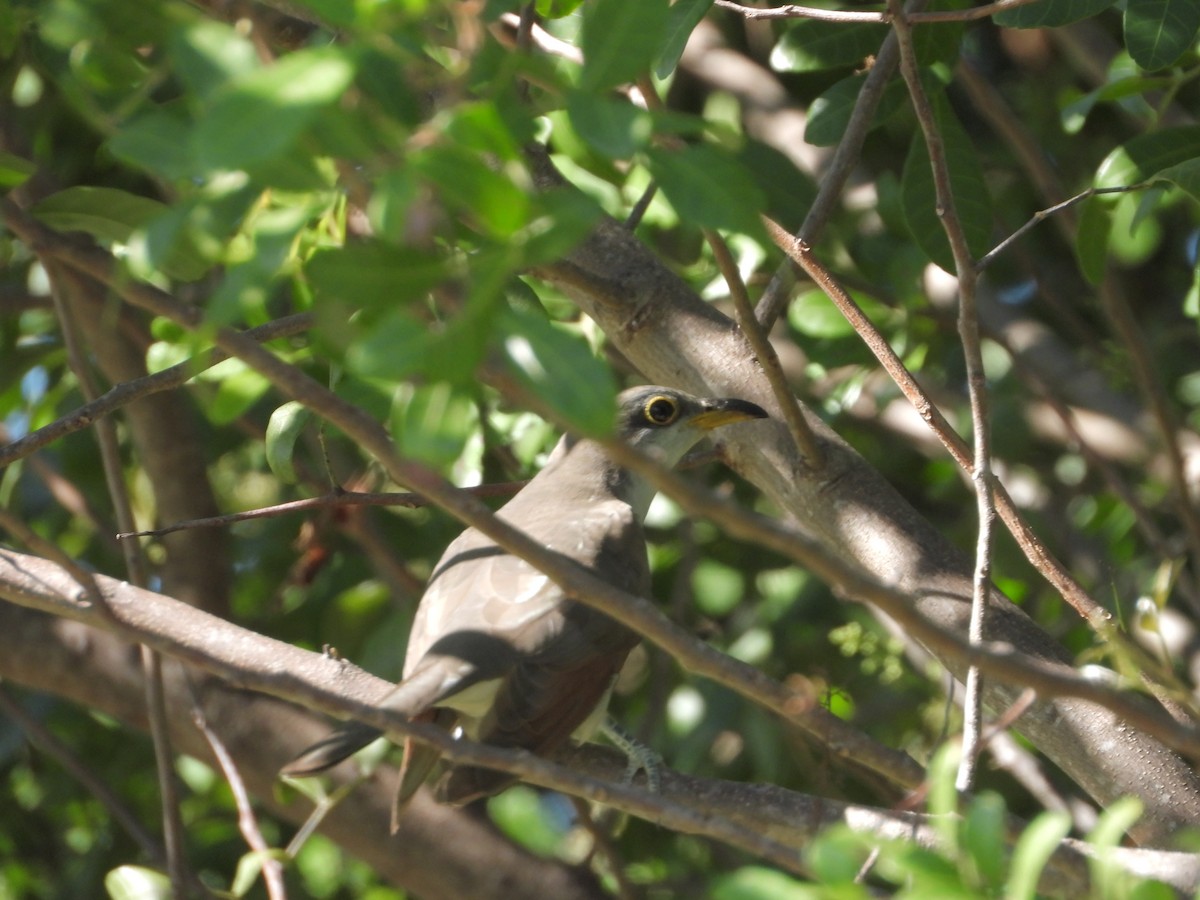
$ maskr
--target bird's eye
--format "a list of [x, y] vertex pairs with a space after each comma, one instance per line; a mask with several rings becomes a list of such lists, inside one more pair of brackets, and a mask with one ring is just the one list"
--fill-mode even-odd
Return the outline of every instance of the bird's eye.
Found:
[[644, 407], [644, 415], [649, 422], [658, 425], [667, 425], [674, 421], [679, 411], [677, 404], [670, 398], [659, 395], [648, 400]]

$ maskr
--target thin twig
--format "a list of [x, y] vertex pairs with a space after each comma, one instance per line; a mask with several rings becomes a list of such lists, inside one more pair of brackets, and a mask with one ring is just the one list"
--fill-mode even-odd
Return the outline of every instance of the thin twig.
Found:
[[729, 248], [721, 236], [715, 230], [703, 229], [703, 234], [711, 249], [733, 297], [737, 322], [751, 347], [770, 385], [783, 414], [793, 440], [811, 470], [818, 471], [824, 464], [824, 453], [820, 442], [804, 417], [796, 398], [788, 386], [777, 354], [757, 320], [745, 286]]
[[[337, 490], [322, 496], [297, 500], [231, 514], [187, 520], [155, 529], [118, 533], [115, 538], [122, 540], [138, 537], [158, 537], [178, 531], [209, 527], [224, 527], [243, 521], [283, 516], [324, 508], [350, 506], [397, 506], [407, 508], [419, 508], [429, 505], [428, 499], [412, 492], [395, 492], [371, 493]], [[527, 481], [488, 484], [464, 489], [480, 498], [508, 497], [520, 490]]]
[[[925, 140], [933, 176], [938, 214], [953, 254], [959, 297], [958, 329], [966, 368], [974, 450], [971, 474], [977, 501], [978, 530], [976, 543], [969, 639], [974, 645], [984, 641], [991, 567], [991, 533], [995, 512], [986, 375], [984, 370], [975, 290], [976, 278], [974, 264], [957, 211], [944, 145], [931, 102], [924, 89], [912, 39], [912, 32], [899, 0], [887, 0], [900, 52], [900, 68]], [[960, 791], [968, 790], [972, 784], [983, 720], [982, 677], [977, 667], [968, 669], [964, 699], [964, 745], [956, 785]]]
[[631, 209], [624, 222], [625, 227], [631, 231], [636, 230], [658, 190], [657, 182], [651, 181], [639, 197]]
[[[772, 220], [764, 219], [768, 232], [776, 243], [814, 282], [839, 309], [934, 435], [964, 472], [969, 472], [972, 464], [968, 447], [879, 331], [853, 299], [805, 245]], [[1031, 564], [1091, 626], [1100, 630], [1111, 630], [1112, 615], [1093, 599], [1049, 552], [1021, 515], [1002, 484], [996, 484], [997, 509], [1001, 518]]]
[[24, 546], [42, 556], [55, 562], [71, 573], [79, 588], [78, 594], [74, 598], [72, 602], [90, 604], [104, 610], [103, 596], [96, 586], [94, 574], [79, 563], [57, 545], [39, 535], [19, 517], [8, 510], [0, 506], [0, 529], [6, 531]]
[[1020, 238], [1037, 225], [1054, 215], [1072, 207], [1093, 196], [1108, 194], [1132, 192], [1145, 189], [1149, 185], [1144, 184], [1105, 188], [1090, 188], [1047, 208], [1036, 211], [1028, 221], [989, 251], [974, 264], [974, 268], [977, 273], [983, 270]]
[[188, 686], [191, 694], [191, 717], [194, 724], [204, 737], [219, 765], [234, 798], [238, 814], [238, 826], [248, 846], [260, 855], [262, 875], [270, 900], [286, 900], [287, 894], [283, 878], [283, 868], [280, 860], [269, 855], [270, 848], [261, 832], [247, 791], [236, 764], [225, 745], [208, 723], [193, 686], [189, 682]]
[[[838, 23], [889, 23], [893, 20], [891, 12], [872, 12], [835, 10], [790, 4], [785, 6], [766, 8], [746, 6], [733, 0], [715, 0], [715, 5], [735, 13], [748, 20], [769, 20], [803, 18]], [[910, 13], [908, 17], [911, 24], [921, 24], [974, 21], [1004, 11], [1032, 3], [1038, 0], [996, 0], [994, 2], [962, 10], [952, 10]]]
[[[883, 93], [898, 64], [898, 48], [894, 32], [890, 31], [880, 47], [860, 90], [844, 133], [825, 169], [818, 191], [795, 237], [811, 246], [817, 243], [828, 220], [841, 200], [845, 185], [859, 161], [864, 143]], [[792, 264], [785, 262], [774, 273], [758, 303], [756, 310], [757, 319], [768, 333], [786, 306], [795, 282], [795, 275]], [[907, 5], [908, 14], [912, 15], [925, 5], [926, 0], [911, 0]]]

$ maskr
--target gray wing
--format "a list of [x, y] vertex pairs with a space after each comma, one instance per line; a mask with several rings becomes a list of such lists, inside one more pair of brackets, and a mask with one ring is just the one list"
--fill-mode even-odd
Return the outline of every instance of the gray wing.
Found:
[[[563, 743], [602, 702], [637, 636], [603, 614], [568, 599], [554, 582], [520, 558], [509, 555], [471, 528], [448, 546], [420, 603], [410, 635], [403, 680], [381, 704], [413, 718], [440, 707], [458, 711], [472, 736], [493, 743], [545, 752]], [[517, 511], [527, 532], [547, 546], [567, 554], [617, 586], [644, 596], [649, 592], [649, 573], [642, 528], [627, 503], [614, 500], [583, 505], [577, 518], [564, 517], [562, 508]], [[379, 736], [378, 730], [351, 722], [305, 752], [283, 770], [288, 774], [308, 774], [331, 766]]]

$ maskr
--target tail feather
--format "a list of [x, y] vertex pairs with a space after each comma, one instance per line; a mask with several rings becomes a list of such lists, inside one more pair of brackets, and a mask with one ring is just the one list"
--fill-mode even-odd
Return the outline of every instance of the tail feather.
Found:
[[[397, 711], [411, 718], [419, 717], [442, 700], [470, 685], [477, 675], [476, 669], [471, 663], [450, 657], [427, 657], [427, 662], [394, 688], [381, 704], [385, 708]], [[343, 725], [325, 738], [308, 748], [281, 769], [279, 774], [294, 777], [303, 777], [315, 774], [332, 767], [382, 735], [381, 730], [356, 722], [350, 722]]]
[[337, 729], [320, 741], [309, 747], [280, 770], [281, 775], [293, 777], [304, 777], [316, 774], [330, 768], [344, 760], [382, 735], [381, 730], [356, 722], [350, 722]]

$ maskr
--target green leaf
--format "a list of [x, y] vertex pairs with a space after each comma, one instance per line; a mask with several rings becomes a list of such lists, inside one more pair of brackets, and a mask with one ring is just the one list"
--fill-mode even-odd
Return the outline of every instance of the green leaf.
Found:
[[1112, 207], [1094, 196], [1083, 202], [1076, 236], [1075, 249], [1081, 272], [1087, 280], [1093, 284], [1098, 284], [1102, 281], [1109, 257], [1109, 241], [1112, 229]]
[[985, 791], [976, 796], [968, 807], [962, 826], [962, 845], [988, 888], [998, 888], [1003, 882], [1006, 870], [1005, 836], [1006, 832], [1006, 806], [1002, 797], [995, 792]]
[[654, 68], [655, 75], [660, 79], [665, 79], [673, 72], [681, 57], [691, 33], [713, 5], [714, 0], [677, 0], [670, 7], [666, 28], [666, 37]]
[[170, 181], [187, 178], [195, 174], [198, 166], [187, 140], [181, 140], [191, 127], [189, 120], [180, 112], [160, 108], [151, 110], [126, 123], [107, 143], [108, 150], [120, 160]]
[[272, 860], [285, 864], [291, 861], [285, 852], [278, 848], [268, 848], [264, 850], [250, 851], [242, 855], [239, 859], [235, 875], [230, 892], [235, 897], [245, 897], [258, 879], [265, 863]]
[[[1200, 157], [1200, 126], [1182, 126], [1164, 129], [1135, 137], [1111, 151], [1097, 169], [1093, 185], [1097, 188], [1110, 188], [1136, 185], [1150, 180], [1163, 170]], [[1115, 196], [1109, 202], [1118, 202]]]
[[[395, 309], [378, 322], [373, 323], [365, 333], [351, 344], [346, 351], [344, 361], [347, 370], [364, 378], [403, 379], [423, 372], [429, 363], [432, 345], [427, 324], [405, 309]], [[318, 306], [319, 314], [324, 306]]]
[[763, 230], [758, 216], [765, 206], [765, 196], [744, 166], [715, 147], [708, 145], [688, 145], [678, 151], [652, 147], [647, 151], [648, 165], [653, 176], [681, 218], [704, 227], [758, 234]]
[[692, 589], [697, 607], [706, 615], [712, 617], [723, 617], [729, 615], [738, 605], [745, 595], [745, 578], [740, 570], [713, 559], [702, 559], [697, 564], [692, 577]]
[[216, 366], [201, 373], [199, 377], [206, 381], [217, 382], [217, 389], [207, 407], [207, 413], [210, 420], [219, 425], [229, 424], [244, 414], [267, 393], [271, 383], [262, 375], [238, 360], [226, 360]]
[[168, 210], [167, 206], [157, 201], [114, 188], [82, 186], [74, 186], [50, 195], [34, 206], [31, 211], [44, 224], [61, 231], [82, 231], [107, 242], [126, 243], [134, 231]]
[[307, 407], [295, 400], [282, 405], [273, 411], [266, 430], [265, 441], [265, 453], [268, 466], [285, 483], [293, 484], [299, 481], [294, 465], [295, 444], [312, 414]]
[[525, 785], [519, 785], [487, 800], [488, 815], [499, 829], [520, 845], [542, 856], [553, 857], [559, 850], [565, 836], [555, 817], [550, 815], [539, 792]]
[[[805, 135], [806, 142], [818, 146], [834, 146], [840, 141], [848, 125], [866, 76], [857, 74], [837, 82], [816, 98], [809, 106]], [[902, 81], [894, 78], [885, 88], [878, 104], [870, 127], [874, 128], [884, 122], [907, 103], [907, 91]]]
[[573, 90], [568, 96], [567, 109], [571, 124], [575, 130], [596, 152], [613, 159], [626, 159], [647, 145], [653, 130], [653, 124], [649, 113], [625, 100], [619, 100], [607, 95]]
[[815, 72], [835, 68], [861, 65], [866, 58], [877, 53], [888, 32], [888, 25], [872, 23], [835, 23], [806, 19], [798, 21], [785, 32], [770, 54], [770, 65], [774, 70], [784, 72]]
[[997, 26], [1014, 28], [1045, 28], [1062, 26], [1094, 16], [1112, 6], [1117, 0], [1044, 0], [1027, 5], [994, 13], [993, 20]]
[[791, 159], [777, 149], [759, 141], [748, 138], [739, 150], [737, 160], [745, 170], [749, 172], [765, 197], [767, 205], [764, 211], [784, 227], [798, 228], [802, 214], [811, 206], [816, 194], [816, 184], [808, 174], [800, 170]]
[[865, 863], [871, 854], [871, 848], [865, 847], [862, 836], [856, 834], [844, 825], [836, 825], [820, 832], [804, 851], [805, 860], [817, 880], [849, 891], [859, 887], [858, 893], [837, 893], [837, 897], [865, 897], [869, 896], [864, 886], [856, 884]]
[[338, 101], [353, 81], [355, 69], [350, 56], [338, 48], [330, 46], [293, 52], [273, 64], [237, 78], [213, 94], [211, 110], [200, 118], [192, 134], [192, 148], [201, 164], [216, 169], [235, 169], [270, 160], [284, 153], [304, 129], [315, 121], [323, 108]]
[[[782, 872], [762, 866], [744, 866], [734, 871], [717, 877], [707, 896], [712, 900], [797, 900], [823, 896], [798, 880]], [[867, 896], [865, 890], [857, 896]]]
[[36, 164], [6, 151], [0, 150], [0, 188], [7, 189], [19, 186], [36, 172]]
[[1114, 860], [1111, 851], [1121, 844], [1123, 837], [1142, 815], [1145, 808], [1144, 803], [1137, 797], [1123, 796], [1105, 807], [1086, 838], [1095, 851], [1089, 857], [1089, 867], [1093, 884], [1104, 885], [1108, 896], [1118, 897], [1127, 896], [1134, 877]]
[[[848, 337], [854, 334], [854, 328], [842, 313], [820, 289], [810, 288], [799, 293], [788, 306], [787, 314], [789, 325], [799, 333], [815, 339], [835, 339]], [[864, 295], [854, 294], [853, 298], [867, 316], [878, 326], [890, 312], [878, 302]]]
[[1007, 900], [1033, 900], [1037, 895], [1037, 886], [1041, 873], [1050, 857], [1071, 828], [1070, 816], [1064, 812], [1045, 812], [1038, 816], [1022, 833], [1015, 846], [1010, 867], [1010, 872], [1003, 896]]
[[[914, 52], [919, 65], [925, 67], [940, 63], [952, 67], [960, 56], [965, 26], [965, 22], [942, 22], [925, 24], [913, 31]], [[971, 5], [967, 0], [933, 0], [924, 8], [928, 11], [952, 11], [961, 10]]]
[[104, 881], [105, 889], [112, 900], [168, 900], [172, 895], [171, 880], [163, 873], [141, 866], [124, 865], [110, 871], [106, 875]]
[[1184, 162], [1162, 169], [1154, 176], [1155, 180], [1166, 181], [1187, 192], [1194, 199], [1200, 202], [1200, 158], [1194, 158]]
[[441, 197], [463, 212], [466, 217], [495, 238], [507, 239], [527, 223], [531, 204], [529, 194], [504, 173], [488, 166], [477, 154], [455, 145], [441, 144], [411, 158], [411, 164], [436, 186]]
[[418, 387], [405, 382], [398, 389], [390, 418], [392, 436], [401, 455], [441, 469], [447, 468], [459, 458], [478, 425], [478, 407], [469, 394], [443, 381]]
[[[989, 249], [992, 230], [991, 201], [980, 162], [971, 140], [941, 93], [931, 93], [934, 116], [943, 143], [951, 190], [959, 220], [971, 255], [977, 258]], [[919, 132], [914, 136], [902, 175], [901, 192], [905, 220], [915, 240], [932, 261], [950, 273], [955, 271], [953, 255], [937, 209], [936, 192], [930, 159], [923, 134]]]
[[579, 87], [586, 91], [601, 91], [632, 80], [647, 70], [661, 51], [669, 15], [667, 0], [592, 0], [584, 10], [581, 45], [585, 59]]
[[201, 19], [190, 23], [173, 33], [169, 42], [169, 50], [174, 64], [173, 70], [197, 97], [204, 99], [233, 79], [250, 74], [259, 67], [258, 55], [253, 43], [228, 25], [208, 19]]
[[538, 193], [534, 199], [534, 209], [527, 226], [514, 236], [513, 246], [520, 251], [520, 263], [525, 266], [560, 260], [592, 231], [602, 212], [597, 203], [581, 191], [570, 185]]
[[1088, 842], [1096, 848], [1109, 848], [1118, 846], [1126, 833], [1144, 813], [1144, 803], [1138, 798], [1131, 796], [1123, 796], [1105, 807], [1087, 837]]
[[562, 18], [572, 13], [582, 4], [583, 0], [536, 0], [536, 8], [539, 15], [549, 19]]
[[1152, 215], [1161, 199], [1162, 189], [1156, 188], [1142, 194], [1125, 194], [1112, 209], [1112, 228], [1109, 238], [1109, 254], [1125, 267], [1133, 267], [1144, 264], [1160, 246], [1163, 234], [1162, 226], [1157, 216]]
[[595, 357], [585, 340], [553, 324], [537, 313], [509, 308], [501, 311], [496, 324], [501, 343], [499, 352], [511, 371], [578, 432], [591, 435], [608, 434], [612, 430], [615, 407], [616, 388], [611, 371], [605, 363]]
[[1127, 0], [1124, 18], [1124, 30], [1127, 50], [1140, 67], [1149, 71], [1161, 69], [1173, 64], [1192, 47], [1200, 30], [1200, 4], [1192, 0]]
[[356, 306], [389, 307], [424, 297], [430, 289], [448, 277], [448, 263], [434, 256], [408, 247], [401, 247], [369, 240], [339, 248], [317, 251], [305, 267], [306, 276], [318, 294], [347, 301]]

